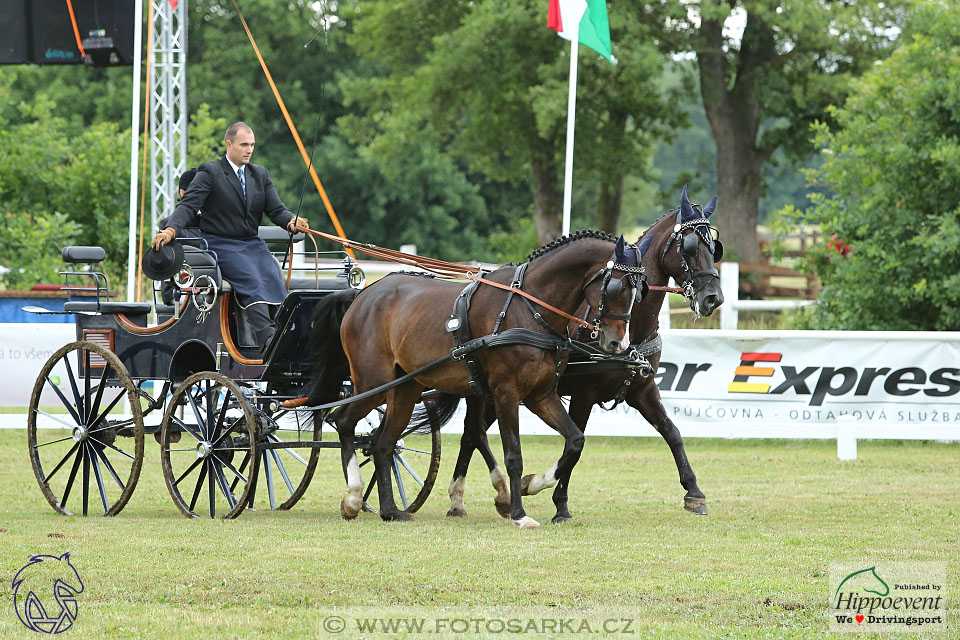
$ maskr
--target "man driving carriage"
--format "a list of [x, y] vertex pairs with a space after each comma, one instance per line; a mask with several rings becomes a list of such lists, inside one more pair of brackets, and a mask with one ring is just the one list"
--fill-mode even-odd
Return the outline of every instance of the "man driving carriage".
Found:
[[296, 216], [287, 209], [279, 197], [266, 168], [249, 163], [256, 143], [251, 127], [238, 121], [227, 128], [224, 139], [226, 152], [223, 158], [201, 164], [164, 229], [154, 236], [152, 244], [157, 249], [170, 242], [190, 226], [198, 226], [209, 248], [216, 253], [221, 273], [233, 288], [251, 326], [257, 342], [263, 349], [268, 345], [276, 329], [270, 310], [271, 305], [280, 305], [287, 292], [276, 262], [257, 232], [264, 213], [276, 224], [292, 232], [309, 228], [307, 219]]

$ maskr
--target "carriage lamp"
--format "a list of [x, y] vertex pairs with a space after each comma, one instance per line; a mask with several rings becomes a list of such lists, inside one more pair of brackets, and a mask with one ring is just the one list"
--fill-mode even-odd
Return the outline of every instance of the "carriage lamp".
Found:
[[363, 287], [365, 283], [365, 273], [359, 266], [355, 265], [350, 268], [348, 279], [349, 285], [353, 288], [359, 289]]

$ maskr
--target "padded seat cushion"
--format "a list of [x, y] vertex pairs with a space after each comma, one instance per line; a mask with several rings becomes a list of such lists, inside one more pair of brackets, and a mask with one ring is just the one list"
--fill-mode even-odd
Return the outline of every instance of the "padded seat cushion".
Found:
[[147, 314], [151, 308], [151, 304], [147, 303], [117, 302], [102, 302], [98, 304], [96, 301], [69, 301], [64, 303], [64, 311], [69, 312], [83, 312], [120, 313], [130, 316]]

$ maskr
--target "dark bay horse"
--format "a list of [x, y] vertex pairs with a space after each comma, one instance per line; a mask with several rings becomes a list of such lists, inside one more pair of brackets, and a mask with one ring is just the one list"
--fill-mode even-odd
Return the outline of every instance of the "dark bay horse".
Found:
[[[666, 292], [655, 288], [666, 286], [671, 277], [681, 286], [693, 312], [698, 316], [708, 316], [723, 302], [718, 273], [714, 265], [722, 256], [722, 245], [708, 221], [715, 209], [716, 196], [702, 208], [689, 202], [684, 186], [680, 207], [661, 217], [638, 239], [647, 285], [653, 288], [633, 308], [630, 324], [631, 344], [646, 356], [655, 373], [658, 367], [661, 355], [657, 318]], [[584, 431], [594, 405], [615, 400], [624, 401], [639, 412], [662, 436], [669, 446], [677, 466], [682, 487], [686, 490], [684, 505], [687, 510], [702, 515], [707, 513], [706, 501], [687, 458], [680, 432], [667, 415], [653, 375], [644, 376], [623, 372], [563, 376], [558, 390], [561, 395], [570, 396], [569, 414], [580, 430]], [[466, 516], [463, 500], [464, 479], [474, 450], [479, 450], [489, 468], [491, 480], [497, 492], [494, 504], [504, 517], [512, 493], [487, 443], [486, 431], [497, 417], [493, 406], [484, 406], [474, 397], [468, 397], [466, 418], [460, 451], [449, 490], [451, 506], [447, 516]], [[554, 501], [557, 506], [556, 522], [572, 519], [567, 509], [566, 486], [557, 482], [556, 468], [542, 474], [525, 476], [520, 484], [523, 495], [532, 495], [555, 485]], [[577, 312], [578, 317], [588, 316], [593, 312], [585, 303]]]
[[[313, 330], [315, 374], [309, 402], [315, 406], [336, 399], [344, 379], [345, 359], [356, 395], [378, 388], [450, 355], [455, 340], [445, 327], [464, 284], [407, 274], [392, 274], [373, 284], [351, 300], [353, 294], [332, 294], [316, 307]], [[602, 232], [583, 231], [551, 242], [532, 254], [523, 272], [511, 266], [498, 269], [483, 279], [516, 286], [522, 275], [522, 290], [571, 315], [586, 301], [594, 308], [606, 309], [593, 324], [603, 350], [615, 354], [629, 346], [629, 319], [638, 283], [639, 250]], [[525, 514], [521, 501], [522, 458], [519, 437], [518, 409], [520, 402], [565, 437], [564, 450], [555, 468], [558, 481], [565, 484], [582, 451], [583, 435], [564, 408], [556, 392], [557, 374], [567, 359], [565, 350], [514, 344], [485, 349], [474, 353], [499, 420], [499, 424], [511, 493], [509, 517], [519, 528], [537, 528], [540, 524]], [[373, 448], [381, 516], [386, 520], [408, 520], [411, 514], [397, 509], [391, 488], [390, 456], [402, 431], [407, 427], [414, 405], [426, 388], [459, 397], [472, 393], [464, 363], [449, 360], [390, 389], [339, 408], [332, 417], [339, 436], [347, 491], [340, 508], [344, 519], [354, 519], [361, 508], [363, 485], [354, 448], [355, 424], [384, 401], [388, 406]], [[496, 327], [526, 329], [544, 335], [562, 335], [571, 319], [521, 298], [505, 305], [509, 295], [501, 289], [481, 284], [474, 291], [467, 316], [473, 338], [492, 334]]]

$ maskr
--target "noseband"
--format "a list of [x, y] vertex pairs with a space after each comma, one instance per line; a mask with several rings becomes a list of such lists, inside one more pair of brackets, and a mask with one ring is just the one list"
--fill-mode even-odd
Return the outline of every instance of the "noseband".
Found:
[[[666, 256], [672, 244], [676, 241], [678, 255], [683, 269], [687, 276], [681, 286], [685, 299], [691, 299], [694, 294], [693, 284], [695, 278], [702, 276], [719, 276], [718, 270], [714, 268], [693, 271], [688, 264], [687, 259], [693, 260], [696, 256], [701, 238], [713, 255], [715, 261], [721, 259], [723, 254], [723, 247], [719, 239], [714, 240], [712, 233], [713, 228], [706, 217], [702, 216], [702, 207], [698, 205], [692, 205], [701, 214], [700, 218], [681, 222], [681, 210], [677, 209], [676, 222], [672, 233], [664, 247], [661, 260]], [[694, 233], [684, 236], [684, 230], [693, 230]]]

